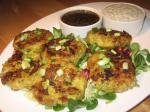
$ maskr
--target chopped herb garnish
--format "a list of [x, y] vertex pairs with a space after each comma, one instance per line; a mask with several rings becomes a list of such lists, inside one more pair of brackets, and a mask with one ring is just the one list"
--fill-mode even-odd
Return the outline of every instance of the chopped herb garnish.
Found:
[[66, 41], [67, 43], [67, 39], [62, 39], [64, 40], [60, 40], [59, 43], [59, 44], [63, 46]]
[[106, 31], [107, 32], [111, 32], [113, 30], [111, 28], [107, 28]]
[[23, 33], [25, 34], [22, 34], [20, 40], [22, 41], [27, 40], [29, 35], [27, 33]]
[[55, 49], [55, 46], [50, 46], [52, 45], [48, 46], [49, 49]]
[[61, 49], [61, 46], [59, 45], [60, 46], [56, 46], [55, 49], [57, 51]]
[[26, 69], [31, 67], [29, 62], [24, 60], [23, 60], [21, 64], [22, 69]]
[[37, 28], [34, 30], [34, 33], [38, 36], [40, 36], [42, 33], [41, 29]]
[[46, 70], [42, 68], [38, 71], [38, 72], [41, 77], [45, 76]]
[[48, 88], [50, 83], [48, 79], [42, 83], [43, 88], [46, 89]]
[[128, 63], [127, 62], [123, 62], [122, 67], [124, 70], [128, 70]]
[[103, 50], [104, 49], [100, 47], [95, 43], [90, 45], [91, 52], [93, 52], [94, 54], [94, 52]]
[[109, 63], [110, 62], [110, 58], [105, 57], [97, 63], [99, 64], [97, 65], [103, 66]]
[[49, 36], [48, 38], [48, 42], [49, 41], [53, 40], [54, 37], [53, 36]]
[[31, 58], [26, 58], [26, 57], [22, 60], [29, 62], [33, 61], [32, 60]]
[[46, 64], [48, 63], [48, 59], [45, 58], [43, 59], [41, 64], [45, 65]]
[[73, 33], [70, 33], [70, 34], [65, 37], [65, 38], [74, 39], [75, 37]]
[[114, 33], [115, 38], [116, 37], [119, 37], [121, 35], [118, 31], [117, 33]]
[[56, 72], [56, 73], [58, 76], [62, 76], [64, 73], [65, 72], [61, 69], [58, 69]]
[[111, 53], [115, 55], [118, 53], [113, 49], [111, 49]]
[[88, 59], [90, 55], [89, 53], [85, 53], [83, 57], [81, 57], [77, 63], [77, 67], [82, 68], [82, 66]]

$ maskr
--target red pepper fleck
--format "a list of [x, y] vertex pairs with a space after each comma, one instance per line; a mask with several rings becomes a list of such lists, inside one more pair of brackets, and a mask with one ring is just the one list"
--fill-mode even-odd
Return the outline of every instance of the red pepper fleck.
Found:
[[82, 75], [86, 77], [88, 80], [90, 73], [89, 69], [83, 69], [82, 71]]

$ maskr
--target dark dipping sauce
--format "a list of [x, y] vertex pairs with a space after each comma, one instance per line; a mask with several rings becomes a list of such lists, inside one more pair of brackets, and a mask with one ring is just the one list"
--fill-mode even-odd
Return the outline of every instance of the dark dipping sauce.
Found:
[[65, 23], [69, 25], [76, 26], [86, 26], [91, 25], [97, 22], [97, 20], [98, 22], [100, 18], [99, 17], [97, 14], [91, 11], [85, 10], [74, 10], [76, 11], [71, 11], [65, 14], [61, 17], [61, 20]]

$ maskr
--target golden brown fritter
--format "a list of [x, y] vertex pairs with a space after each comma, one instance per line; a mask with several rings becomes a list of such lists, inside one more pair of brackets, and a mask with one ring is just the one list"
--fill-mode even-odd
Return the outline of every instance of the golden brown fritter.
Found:
[[46, 42], [48, 42], [48, 39], [52, 37], [52, 33], [50, 31], [42, 29], [38, 29], [38, 28], [32, 31], [28, 31], [21, 33], [15, 37], [13, 44], [14, 49], [17, 50], [18, 50], [24, 53], [24, 55], [26, 55], [28, 57], [32, 58], [32, 60], [36, 60], [36, 61], [40, 59], [40, 51], [41, 53], [43, 49]]
[[[32, 61], [28, 63], [29, 62], [27, 62], [30, 66], [29, 68], [27, 65], [23, 65], [22, 54], [20, 51], [16, 51], [11, 58], [10, 58], [4, 63], [3, 68], [1, 74], [1, 78], [2, 84], [7, 85], [12, 89], [14, 90], [27, 89], [31, 89], [32, 86], [37, 82], [41, 80], [41, 77], [39, 75], [35, 74], [37, 71], [39, 67], [40, 66], [38, 62]], [[28, 67], [23, 69], [23, 66]]]
[[57, 60], [63, 61], [63, 60], [74, 63], [75, 64], [76, 64], [78, 60], [82, 57], [86, 50], [86, 46], [80, 41], [78, 41], [73, 38], [74, 39], [68, 38], [56, 38], [58, 39], [53, 39], [46, 44], [44, 53], [42, 55], [43, 59], [48, 61]]
[[95, 32], [94, 29], [88, 32], [87, 37], [87, 39], [88, 43], [92, 44], [96, 44], [95, 43], [99, 46], [103, 48], [107, 48], [109, 49], [119, 47], [124, 47], [129, 45], [131, 41], [132, 38], [131, 37], [129, 34], [123, 31], [123, 32], [113, 30], [109, 29], [99, 28], [101, 29], [97, 29]]
[[44, 77], [43, 75], [43, 80], [39, 83], [35, 85], [32, 92], [33, 92], [33, 96], [42, 104], [47, 105], [64, 104], [67, 104], [69, 99], [73, 99], [78, 100], [76, 99], [81, 99], [84, 97], [84, 93], [86, 86], [87, 81], [86, 79], [78, 70], [72, 63], [64, 62], [60, 63], [56, 62], [46, 67], [46, 72]]
[[98, 90], [106, 92], [122, 92], [131, 88], [135, 86], [136, 84], [135, 69], [133, 64], [128, 54], [125, 54], [121, 52], [117, 52], [117, 54], [114, 54], [110, 51], [106, 51], [108, 52], [99, 52], [92, 54], [90, 58], [88, 60], [87, 64], [90, 71], [90, 77], [94, 82], [95, 83]]

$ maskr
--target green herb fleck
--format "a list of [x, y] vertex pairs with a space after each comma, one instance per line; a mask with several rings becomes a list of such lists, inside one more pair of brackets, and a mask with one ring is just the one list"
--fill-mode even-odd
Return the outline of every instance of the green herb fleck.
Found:
[[118, 32], [114, 33], [115, 38], [116, 37], [119, 37], [121, 34]]
[[34, 33], [38, 36], [40, 36], [42, 33], [41, 29], [37, 28], [34, 30]]
[[23, 33], [25, 34], [22, 34], [20, 40], [22, 41], [27, 40], [29, 35], [27, 33]]
[[82, 66], [88, 59], [90, 55], [89, 53], [85, 53], [83, 57], [81, 57], [77, 63], [77, 67], [82, 68]]
[[49, 41], [53, 40], [54, 37], [53, 36], [49, 36], [48, 38], [48, 42]]

